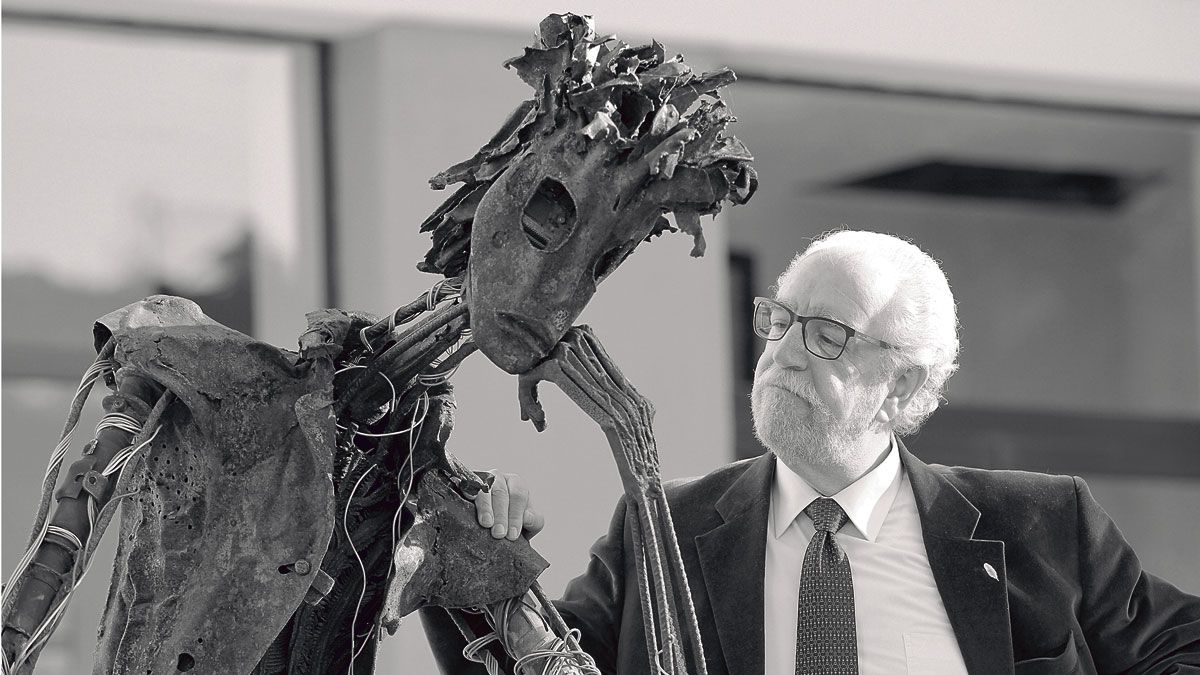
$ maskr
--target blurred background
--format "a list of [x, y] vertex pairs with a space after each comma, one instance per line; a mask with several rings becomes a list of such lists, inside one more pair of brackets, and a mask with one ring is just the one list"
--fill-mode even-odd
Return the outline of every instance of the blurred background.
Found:
[[[655, 38], [702, 70], [727, 64], [741, 76], [726, 96], [740, 122], [732, 129], [755, 153], [762, 186], [752, 203], [706, 222], [707, 256], [691, 260], [689, 238], [675, 234], [645, 245], [606, 282], [584, 315], [629, 377], [657, 405], [656, 432], [666, 478], [693, 475], [762, 451], [750, 433], [747, 397], [757, 351], [748, 323], [750, 298], [767, 293], [792, 254], [824, 230], [843, 225], [909, 236], [943, 263], [959, 302], [964, 351], [945, 406], [907, 445], [926, 461], [1082, 475], [1149, 568], [1192, 593], [1200, 593], [1200, 158], [1200, 4], [1157, 0], [1126, 4], [1011, 2], [1003, 5], [954, 2], [736, 5], [721, 2], [591, 3], [265, 0], [8, 0], [3, 5], [2, 403], [3, 571], [5, 579], [24, 549], [45, 466], [80, 376], [93, 360], [91, 325], [98, 316], [152, 293], [193, 297], [216, 320], [291, 349], [308, 310], [328, 305], [386, 313], [437, 281], [414, 270], [429, 243], [416, 227], [447, 195], [428, 190], [427, 178], [474, 153], [530, 90], [500, 64], [528, 44], [539, 21], [552, 10], [594, 14], [598, 30], [637, 45]], [[552, 596], [585, 567], [588, 547], [604, 531], [621, 489], [603, 434], [556, 390], [543, 393], [550, 427], [540, 435], [518, 418], [515, 380], [476, 356], [455, 377], [460, 409], [451, 448], [471, 466], [520, 472], [549, 522], [535, 546], [553, 563], [541, 580]], [[46, 674], [87, 672], [115, 548], [110, 537], [38, 667]], [[428, 648], [414, 616], [381, 647], [379, 673], [433, 672]], [[98, 418], [98, 395], [81, 422], [73, 459]]]

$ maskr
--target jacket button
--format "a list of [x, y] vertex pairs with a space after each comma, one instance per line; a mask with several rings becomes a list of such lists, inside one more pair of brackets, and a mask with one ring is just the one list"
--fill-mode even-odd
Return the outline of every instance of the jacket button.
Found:
[[309, 561], [305, 559], [301, 559], [294, 562], [293, 568], [297, 574], [304, 576], [311, 572], [311, 565]]

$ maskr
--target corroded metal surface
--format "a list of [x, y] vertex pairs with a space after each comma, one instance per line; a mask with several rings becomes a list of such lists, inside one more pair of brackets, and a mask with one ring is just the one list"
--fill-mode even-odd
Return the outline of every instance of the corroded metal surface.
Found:
[[330, 409], [331, 373], [314, 368], [298, 375], [293, 356], [208, 320], [191, 301], [157, 295], [100, 319], [96, 332], [117, 338], [115, 358], [122, 366], [159, 381], [178, 397], [156, 439], [134, 467], [121, 519], [119, 547], [95, 661], [95, 673], [163, 673], [185, 668], [196, 673], [246, 673], [256, 662], [305, 595], [314, 578], [295, 569], [319, 567], [333, 527], [331, 467], [334, 423]]
[[757, 180], [747, 148], [725, 128], [733, 119], [717, 91], [736, 79], [729, 69], [696, 75], [680, 56], [668, 57], [661, 43], [632, 47], [611, 37], [597, 37], [589, 17], [552, 14], [541, 23], [536, 44], [506, 64], [534, 89], [536, 97], [519, 105], [497, 133], [476, 155], [430, 179], [436, 189], [460, 182], [464, 185], [424, 222], [422, 230], [432, 231], [433, 246], [419, 268], [456, 277], [469, 267], [467, 294], [475, 340], [488, 359], [509, 373], [521, 373], [547, 356], [593, 295], [598, 285], [644, 240], [674, 228], [663, 214], [674, 213], [677, 225], [696, 240], [692, 255], [702, 255], [704, 247], [699, 215], [717, 213], [725, 202], [744, 204], [756, 190]]
[[472, 608], [523, 595], [549, 564], [522, 539], [515, 541], [493, 539], [476, 521], [474, 504], [463, 499], [436, 473], [426, 475], [418, 487], [414, 523], [396, 550], [394, 558], [396, 576], [385, 605], [384, 624], [394, 630], [400, 618], [422, 607]]

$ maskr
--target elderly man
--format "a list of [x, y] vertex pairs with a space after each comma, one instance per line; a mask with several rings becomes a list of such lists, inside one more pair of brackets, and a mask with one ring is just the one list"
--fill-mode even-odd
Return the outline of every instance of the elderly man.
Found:
[[[910, 242], [878, 233], [838, 231], [814, 241], [779, 278], [776, 298], [756, 298], [753, 327], [767, 341], [755, 372], [752, 406], [756, 434], [770, 452], [667, 487], [701, 628], [709, 673], [863, 673], [1200, 673], [1200, 600], [1143, 571], [1135, 554], [1078, 477], [927, 465], [912, 455], [898, 437], [914, 432], [936, 408], [946, 381], [955, 370], [959, 346], [955, 303], [939, 264]], [[633, 563], [624, 553], [630, 546], [625, 502], [620, 503], [608, 534], [595, 544], [587, 573], [572, 581], [558, 606], [605, 672], [642, 672], [646, 659]], [[542, 528], [517, 477], [507, 474], [492, 493], [477, 500], [480, 522], [501, 537]]]

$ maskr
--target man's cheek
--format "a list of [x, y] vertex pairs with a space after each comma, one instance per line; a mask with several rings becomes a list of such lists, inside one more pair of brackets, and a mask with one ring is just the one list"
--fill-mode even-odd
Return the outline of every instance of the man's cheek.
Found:
[[754, 377], [757, 381], [770, 368], [773, 362], [771, 345], [764, 348], [764, 349], [756, 363], [754, 373]]

